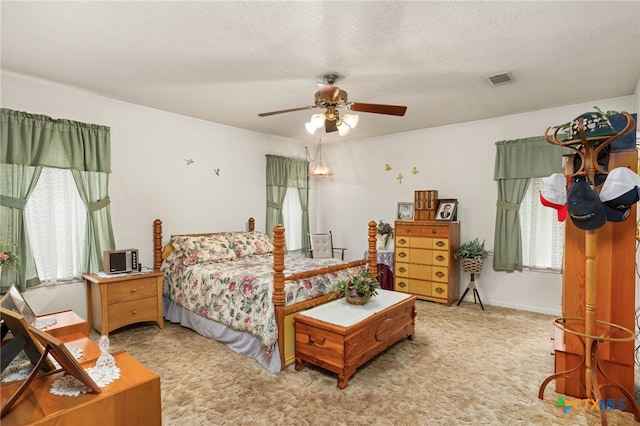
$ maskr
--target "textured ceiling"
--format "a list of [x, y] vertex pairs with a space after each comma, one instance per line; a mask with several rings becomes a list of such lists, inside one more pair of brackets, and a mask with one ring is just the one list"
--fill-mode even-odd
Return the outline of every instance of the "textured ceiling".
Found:
[[[312, 105], [318, 82], [329, 71], [341, 75], [336, 85], [349, 93], [349, 101], [408, 106], [405, 117], [360, 113], [360, 125], [346, 137], [318, 132], [324, 141], [354, 139], [519, 113], [632, 94], [640, 78], [640, 1], [431, 2], [297, 1], [103, 2], [1, 1], [1, 64], [3, 69], [72, 86], [117, 99], [245, 129], [303, 141], [314, 139], [303, 128], [313, 111], [301, 111], [259, 118], [257, 113]], [[493, 87], [486, 77], [510, 71], [514, 82]]]

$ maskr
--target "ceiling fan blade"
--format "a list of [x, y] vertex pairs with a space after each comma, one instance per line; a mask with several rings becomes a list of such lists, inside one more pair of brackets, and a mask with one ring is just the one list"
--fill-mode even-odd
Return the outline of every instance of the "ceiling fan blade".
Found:
[[340, 89], [336, 86], [318, 82], [318, 86], [320, 94], [323, 99], [331, 101], [335, 101], [339, 95]]
[[338, 131], [337, 124], [337, 120], [327, 120], [329, 119], [325, 120], [325, 129], [326, 133], [328, 133]]
[[259, 113], [258, 116], [262, 117], [274, 115], [278, 114], [291, 112], [304, 110], [317, 108], [316, 107], [315, 105], [311, 106], [308, 106], [289, 109], [284, 110], [274, 111], [263, 113]]
[[374, 113], [392, 115], [400, 116], [404, 116], [407, 108], [406, 106], [384, 105], [379, 104], [357, 103], [350, 103], [347, 108], [352, 111]]

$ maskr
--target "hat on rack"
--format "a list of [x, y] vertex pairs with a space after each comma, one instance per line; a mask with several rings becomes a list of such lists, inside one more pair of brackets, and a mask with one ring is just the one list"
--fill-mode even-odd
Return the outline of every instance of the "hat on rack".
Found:
[[600, 199], [604, 205], [607, 220], [613, 222], [620, 222], [625, 220], [629, 215], [632, 205], [640, 200], [640, 177], [630, 169], [626, 167], [619, 167], [610, 171], [604, 183], [600, 193]]
[[565, 221], [567, 212], [567, 198], [566, 177], [560, 173], [556, 173], [544, 178], [540, 192], [540, 200], [542, 205], [553, 208], [557, 210], [557, 218], [560, 222]]
[[604, 137], [616, 135], [618, 133], [611, 124], [607, 115], [599, 111], [594, 111], [582, 114], [574, 119], [569, 125], [568, 133], [566, 142], [574, 140], [578, 143], [581, 139], [579, 134], [580, 122], [582, 118], [585, 137], [587, 140], [594, 139], [599, 139]]
[[606, 223], [606, 215], [604, 206], [599, 197], [593, 185], [587, 177], [583, 176], [577, 176], [573, 178], [567, 197], [567, 210], [572, 221], [576, 227], [585, 230], [594, 230], [601, 227]]

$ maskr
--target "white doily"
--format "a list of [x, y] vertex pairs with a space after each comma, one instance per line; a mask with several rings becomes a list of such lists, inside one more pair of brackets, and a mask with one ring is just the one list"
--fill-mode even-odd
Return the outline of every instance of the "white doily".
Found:
[[[9, 382], [23, 380], [27, 379], [33, 368], [33, 366], [24, 352], [22, 350], [11, 362], [4, 371], [0, 374], [0, 381], [5, 382]], [[66, 347], [75, 359], [79, 359], [83, 353], [83, 349], [72, 345], [65, 345]], [[48, 357], [56, 369], [62, 368], [61, 367], [58, 362], [50, 355]]]
[[[90, 389], [76, 378], [73, 376], [66, 374], [64, 376], [53, 382], [50, 391], [52, 394], [59, 395], [76, 396], [82, 393], [87, 393]], [[93, 367], [85, 370], [91, 379], [100, 387], [104, 387], [116, 379], [120, 378], [120, 369], [116, 367], [103, 368]]]
[[36, 328], [41, 330], [51, 326], [57, 323], [57, 320], [54, 318], [36, 318], [33, 324], [32, 325]]

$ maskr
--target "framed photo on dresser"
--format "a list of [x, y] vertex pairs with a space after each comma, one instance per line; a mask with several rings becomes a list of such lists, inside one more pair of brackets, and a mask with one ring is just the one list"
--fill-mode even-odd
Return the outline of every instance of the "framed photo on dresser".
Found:
[[414, 210], [414, 203], [410, 202], [398, 202], [397, 219], [400, 220], [413, 220]]
[[453, 221], [457, 220], [457, 199], [440, 199], [435, 219], [441, 221]]

